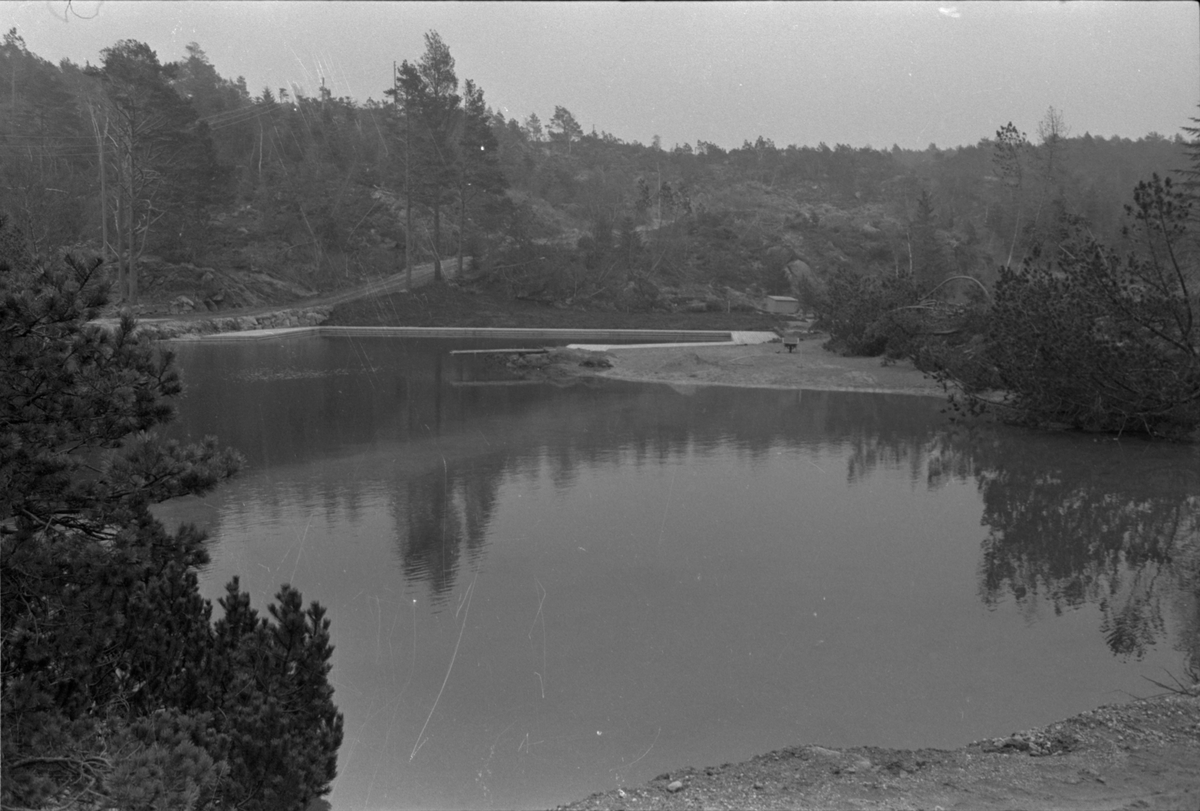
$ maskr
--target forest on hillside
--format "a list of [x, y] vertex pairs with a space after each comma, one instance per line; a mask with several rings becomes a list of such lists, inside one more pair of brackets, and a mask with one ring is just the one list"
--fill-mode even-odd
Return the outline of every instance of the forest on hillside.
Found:
[[124, 39], [101, 51], [99, 64], [50, 63], [29, 50], [15, 28], [0, 46], [0, 209], [8, 224], [10, 248], [40, 261], [70, 246], [104, 255], [125, 303], [189, 293], [213, 307], [237, 304], [235, 277], [272, 281], [281, 292], [319, 291], [425, 264], [521, 298], [627, 309], [671, 306], [666, 290], [726, 301], [729, 289], [748, 294], [799, 292], [835, 272], [908, 275], [928, 290], [950, 275], [969, 275], [991, 284], [1000, 265], [1011, 266], [1060, 239], [1070, 224], [1085, 223], [1101, 242], [1119, 243], [1125, 208], [1139, 179], [1183, 174], [1192, 142], [1151, 133], [1136, 139], [1078, 134], [1053, 107], [1027, 132], [1002, 119], [974, 145], [920, 150], [833, 145], [779, 146], [760, 135], [731, 150], [706, 142], [675, 145], [628, 143], [606, 132], [584, 132], [573, 113], [560, 105], [544, 123], [534, 112], [521, 121], [496, 112], [477, 83], [457, 76], [451, 50], [434, 31], [426, 35], [424, 53], [406, 55], [380, 102], [334, 97], [323, 85], [313, 97], [297, 88], [249, 89], [243, 79], [224, 78], [195, 42], [182, 60], [164, 63], [146, 44]]

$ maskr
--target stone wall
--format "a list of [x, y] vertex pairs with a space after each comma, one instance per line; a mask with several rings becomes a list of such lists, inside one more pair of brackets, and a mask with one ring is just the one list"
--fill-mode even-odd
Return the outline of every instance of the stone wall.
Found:
[[332, 309], [328, 306], [282, 310], [254, 315], [237, 316], [231, 315], [200, 319], [172, 320], [147, 320], [139, 322], [138, 331], [157, 339], [168, 339], [194, 335], [203, 335], [226, 332], [320, 326], [327, 320]]

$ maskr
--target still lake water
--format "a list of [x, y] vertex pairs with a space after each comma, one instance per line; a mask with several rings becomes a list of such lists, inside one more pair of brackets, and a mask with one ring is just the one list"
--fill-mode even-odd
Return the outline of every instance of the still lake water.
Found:
[[995, 428], [951, 429], [934, 397], [620, 383], [461, 385], [448, 351], [467, 342], [310, 338], [270, 342], [177, 344], [186, 389], [174, 434], [195, 438], [214, 433], [248, 457], [244, 474], [206, 497], [163, 505], [166, 522], [193, 521], [209, 530], [213, 562], [201, 582], [214, 602], [235, 574], [261, 611], [284, 581], [328, 608], [335, 647], [332, 678], [346, 725], [332, 801], [335, 809], [547, 807], [681, 767], [719, 764], [795, 744], [953, 747], [1047, 722], [1109, 702], [1158, 691], [1149, 682], [1200, 664], [1200, 449]]

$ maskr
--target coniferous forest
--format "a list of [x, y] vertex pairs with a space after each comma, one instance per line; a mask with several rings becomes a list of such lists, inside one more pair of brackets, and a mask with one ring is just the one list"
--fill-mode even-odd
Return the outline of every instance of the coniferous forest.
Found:
[[998, 122], [973, 145], [919, 150], [839, 144], [781, 145], [749, 132], [742, 145], [629, 143], [603, 131], [584, 132], [573, 112], [548, 100], [552, 115], [506, 119], [469, 77], [458, 77], [450, 49], [434, 31], [426, 35], [426, 49], [399, 62], [392, 87], [380, 87], [380, 101], [334, 97], [327, 89], [248, 88], [243, 78], [224, 78], [196, 43], [179, 62], [164, 62], [145, 44], [125, 39], [100, 52], [98, 64], [50, 63], [29, 51], [14, 28], [0, 47], [0, 206], [33, 257], [48, 257], [65, 246], [85, 246], [107, 257], [120, 302], [164, 300], [179, 292], [223, 307], [332, 289], [425, 264], [521, 298], [626, 310], [668, 307], [672, 291], [724, 299], [726, 288], [753, 294], [796, 292], [832, 273], [911, 275], [926, 290], [948, 276], [969, 274], [990, 285], [1001, 265], [1014, 266], [1061, 235], [1069, 219], [1083, 219], [1101, 242], [1117, 241], [1137, 181], [1178, 172], [1188, 165], [1188, 141], [1149, 133], [1135, 140], [1079, 133], [1052, 107], [1039, 122]]

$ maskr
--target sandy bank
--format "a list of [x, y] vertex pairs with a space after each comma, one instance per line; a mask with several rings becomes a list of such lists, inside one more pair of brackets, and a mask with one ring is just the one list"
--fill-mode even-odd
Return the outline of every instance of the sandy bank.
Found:
[[942, 388], [907, 362], [883, 365], [879, 358], [847, 358], [830, 353], [821, 347], [824, 335], [801, 340], [796, 351], [789, 353], [780, 342], [752, 345], [652, 347], [644, 348], [614, 348], [607, 350], [614, 364], [611, 368], [595, 372], [598, 376], [637, 381], [772, 388], [839, 390], [942, 396]]

